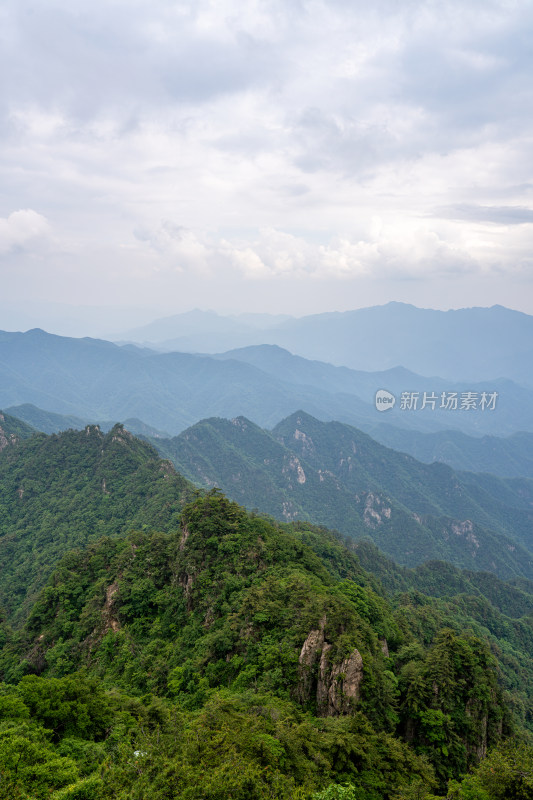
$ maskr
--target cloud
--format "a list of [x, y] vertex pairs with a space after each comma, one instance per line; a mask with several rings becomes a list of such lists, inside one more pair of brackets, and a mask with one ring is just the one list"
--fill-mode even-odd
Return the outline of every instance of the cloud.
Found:
[[479, 206], [464, 204], [457, 204], [459, 205], [443, 207], [439, 209], [435, 209], [434, 215], [445, 218], [496, 224], [501, 225], [516, 225], [529, 224], [533, 223], [533, 209], [516, 206]]
[[45, 217], [31, 209], [15, 211], [6, 218], [0, 218], [0, 256], [12, 253], [30, 252], [34, 250], [40, 250], [50, 237], [50, 227]]
[[[0, 54], [0, 116], [1, 252], [5, 254], [37, 246], [38, 234], [13, 233], [19, 223], [7, 215], [15, 208], [37, 208], [67, 248], [72, 280], [82, 283], [94, 252], [103, 290], [111, 273], [143, 301], [146, 286], [134, 275], [175, 274], [192, 287], [191, 276], [205, 274], [309, 285], [310, 280], [427, 280], [428, 306], [431, 302], [430, 277], [455, 275], [459, 304], [462, 278], [523, 267], [522, 274], [529, 275], [531, 192], [524, 166], [533, 160], [531, 128], [533, 8], [528, 3], [478, 0], [437, 4], [428, 0], [375, 0], [304, 0], [196, 1], [95, 0], [81, 12], [68, 0], [51, 0], [45, 5], [24, 0], [5, 0], [0, 10], [3, 44]], [[371, 226], [375, 216], [383, 221], [379, 231]], [[66, 291], [65, 282], [57, 281], [57, 291]]]
[[462, 273], [476, 273], [479, 269], [478, 262], [459, 246], [453, 246], [429, 228], [414, 228], [407, 234], [398, 228], [385, 228], [378, 219], [374, 221], [366, 239], [334, 238], [326, 243], [310, 242], [303, 237], [275, 229], [262, 229], [255, 237], [237, 240], [222, 239], [214, 240], [204, 233], [192, 231], [168, 222], [153, 230], [137, 231], [136, 237], [163, 258], [166, 266], [179, 271], [201, 271], [212, 275], [221, 270], [233, 271], [250, 280], [296, 279], [313, 279], [339, 281], [358, 278], [406, 280], [425, 279], [431, 276], [449, 276], [456, 277]]
[[202, 243], [192, 231], [165, 219], [157, 229], [139, 228], [133, 233], [139, 241], [146, 243], [177, 271], [192, 270], [204, 271], [208, 269], [212, 252], [209, 247]]

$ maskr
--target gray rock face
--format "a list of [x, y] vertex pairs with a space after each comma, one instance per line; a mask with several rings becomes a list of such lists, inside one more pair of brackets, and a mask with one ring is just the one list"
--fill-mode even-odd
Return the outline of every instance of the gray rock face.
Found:
[[304, 704], [315, 696], [318, 716], [337, 716], [349, 714], [360, 697], [360, 689], [363, 678], [363, 660], [358, 650], [354, 649], [350, 655], [337, 664], [332, 664], [330, 660], [331, 643], [325, 640], [326, 617], [322, 617], [318, 629], [311, 630], [302, 647], [299, 658], [299, 681], [297, 691], [298, 700]]

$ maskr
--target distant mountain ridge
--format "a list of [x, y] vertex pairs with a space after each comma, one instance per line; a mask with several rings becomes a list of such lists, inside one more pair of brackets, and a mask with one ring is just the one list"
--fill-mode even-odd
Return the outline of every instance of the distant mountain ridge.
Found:
[[[212, 416], [230, 417], [245, 416], [263, 427], [270, 427], [300, 408], [320, 419], [341, 421], [368, 430], [384, 421], [403, 427], [429, 431], [457, 427], [468, 433], [506, 435], [522, 430], [533, 431], [533, 392], [505, 380], [482, 384], [454, 384], [438, 379], [424, 379], [400, 368], [376, 377], [305, 360], [281, 350], [259, 347], [254, 356], [262, 359], [261, 367], [249, 361], [250, 351], [216, 357], [181, 353], [160, 353], [132, 346], [121, 347], [102, 340], [58, 337], [37, 329], [23, 334], [0, 332], [0, 409], [30, 404], [50, 412], [91, 420], [136, 419], [153, 428], [175, 435], [200, 419]], [[457, 390], [496, 391], [500, 394], [496, 411], [401, 411], [399, 401], [392, 411], [380, 415], [373, 404], [373, 392], [380, 388], [396, 391], [418, 388], [437, 392], [441, 387]], [[281, 364], [288, 361], [289, 369]]]
[[161, 454], [171, 459], [179, 471], [191, 480], [206, 486], [218, 486], [229, 496], [247, 506], [286, 520], [304, 519], [333, 528], [355, 538], [371, 537], [381, 550], [400, 563], [414, 565], [428, 559], [440, 558], [470, 569], [485, 569], [507, 577], [514, 575], [530, 575], [533, 568], [533, 481], [505, 480], [471, 473], [457, 474], [443, 464], [424, 465], [409, 456], [385, 448], [360, 431], [340, 423], [323, 423], [301, 412], [292, 415], [268, 433], [242, 417], [233, 420], [213, 419], [204, 420], [173, 439], [154, 442]]
[[401, 366], [421, 375], [436, 375], [454, 381], [483, 381], [506, 377], [522, 385], [533, 386], [533, 317], [498, 305], [487, 308], [468, 308], [445, 311], [418, 308], [408, 304], [392, 302], [384, 305], [343, 312], [331, 312], [279, 321], [259, 332], [250, 325], [240, 329], [234, 320], [212, 313], [203, 319], [205, 327], [197, 329], [200, 312], [179, 315], [127, 333], [131, 340], [155, 344], [167, 350], [184, 350], [213, 353], [254, 344], [275, 344], [306, 358], [319, 360], [360, 370], [379, 371]]

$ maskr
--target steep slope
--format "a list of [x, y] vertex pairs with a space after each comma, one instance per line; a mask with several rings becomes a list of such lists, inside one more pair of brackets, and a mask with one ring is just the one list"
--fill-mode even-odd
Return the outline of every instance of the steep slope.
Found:
[[[81, 719], [57, 725], [64, 706], [46, 702], [50, 691], [64, 698], [69, 676], [82, 665], [79, 690], [70, 701], [79, 703], [95, 677], [94, 691], [113, 686], [115, 708], [125, 690], [138, 696], [141, 703], [125, 706], [139, 715], [139, 733], [133, 740], [116, 729], [127, 745], [107, 760], [99, 798], [120, 796], [116, 788], [136, 784], [138, 797], [286, 798], [311, 797], [313, 788], [349, 781], [376, 800], [398, 797], [398, 790], [432, 785], [431, 763], [441, 788], [511, 732], [511, 719], [498, 684], [496, 664], [483, 638], [470, 631], [435, 627], [430, 636], [413, 634], [401, 624], [406, 612], [396, 612], [355, 558], [332, 537], [309, 530], [281, 530], [243, 510], [214, 491], [184, 508], [180, 530], [170, 535], [134, 533], [127, 539], [106, 540], [65, 558], [36, 603], [17, 646], [4, 662], [13, 672], [30, 669], [39, 674], [21, 679], [18, 695], [37, 718], [72, 736], [80, 736]], [[89, 736], [106, 725], [88, 703], [83, 721]], [[221, 773], [217, 750], [232, 769]], [[139, 769], [127, 769], [133, 749], [138, 762]], [[217, 795], [207, 788], [217, 779]]]
[[19, 620], [60, 559], [69, 550], [86, 545], [104, 535], [122, 535], [133, 526], [155, 526], [163, 530], [175, 528], [183, 503], [193, 494], [193, 487], [177, 474], [170, 463], [161, 461], [152, 446], [136, 439], [118, 424], [106, 436], [94, 425], [80, 432], [72, 431], [50, 436], [39, 434], [12, 447], [6, 447], [0, 455], [0, 605], [12, 617]]
[[427, 433], [403, 429], [383, 423], [364, 430], [374, 438], [388, 447], [408, 453], [418, 460], [428, 463], [439, 461], [447, 464], [456, 470], [490, 473], [502, 477], [522, 477], [533, 478], [533, 434], [525, 431], [515, 433], [505, 438], [493, 436], [474, 437], [457, 430], [450, 430]]
[[339, 423], [323, 423], [301, 412], [282, 422], [270, 434], [242, 417], [231, 421], [218, 419], [204, 420], [170, 441], [160, 440], [153, 443], [189, 478], [206, 486], [218, 486], [239, 502], [284, 520], [305, 519], [337, 529], [352, 537], [369, 536], [387, 553], [401, 563], [412, 565], [434, 558], [447, 559], [460, 566], [494, 571], [505, 577], [532, 575], [531, 526], [530, 483], [505, 482], [473, 475], [459, 476], [443, 464], [423, 465], [409, 456], [385, 448], [360, 431]]
[[16, 443], [21, 440], [29, 438], [36, 432], [35, 428], [18, 418], [9, 414], [0, 411], [0, 452], [5, 448]]
[[300, 411], [273, 428], [272, 435], [296, 454], [302, 456], [316, 468], [325, 468], [341, 480], [344, 486], [355, 493], [374, 489], [386, 493], [417, 514], [445, 514], [459, 520], [468, 519], [508, 535], [533, 551], [533, 481], [526, 479], [501, 479], [490, 475], [470, 473], [456, 473], [446, 465], [439, 463], [425, 465], [406, 455], [382, 446], [365, 434], [349, 426], [334, 422], [324, 423]]

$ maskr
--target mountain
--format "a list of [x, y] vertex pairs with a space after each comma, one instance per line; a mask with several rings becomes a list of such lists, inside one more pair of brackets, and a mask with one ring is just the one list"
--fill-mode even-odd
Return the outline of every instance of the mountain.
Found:
[[[383, 424], [360, 426], [377, 441], [393, 449], [405, 452], [426, 463], [441, 461], [457, 470], [492, 473], [501, 477], [524, 477], [533, 478], [533, 434], [526, 432], [515, 433], [506, 438], [491, 436], [478, 437], [468, 436], [460, 431], [450, 430], [426, 433]], [[27, 423], [26, 435], [30, 435], [36, 430], [46, 433], [57, 433], [70, 429], [80, 430], [91, 424], [96, 424], [105, 432], [109, 431], [117, 422], [81, 418], [70, 415], [63, 415], [45, 411], [31, 404], [7, 407], [6, 414], [11, 415], [11, 424]], [[166, 439], [171, 438], [169, 434], [134, 418], [119, 420], [132, 434], [149, 438]]]
[[382, 424], [365, 430], [379, 442], [393, 449], [408, 453], [420, 461], [428, 463], [439, 461], [447, 464], [457, 470], [492, 473], [501, 477], [522, 477], [533, 478], [533, 433], [524, 431], [512, 434], [507, 437], [485, 436], [481, 437], [469, 436], [459, 430], [450, 430], [427, 433], [402, 429], [392, 425]]
[[[106, 421], [91, 419], [84, 419], [71, 415], [64, 415], [42, 410], [31, 404], [20, 404], [22, 405], [9, 407], [7, 410], [13, 417], [23, 421], [34, 429], [48, 434], [57, 433], [71, 429], [81, 430], [90, 425], [97, 425], [102, 431], [107, 432], [115, 425], [116, 421]], [[134, 418], [118, 420], [134, 435], [156, 438], [169, 438], [169, 434], [146, 424], [141, 420]]]
[[151, 445], [135, 438], [118, 424], [106, 436], [95, 426], [51, 436], [40, 434], [3, 449], [0, 455], [0, 604], [9, 618], [19, 620], [62, 556], [69, 550], [83, 547], [105, 535], [121, 536], [133, 527], [156, 527], [166, 531], [177, 524], [183, 503], [193, 495], [193, 487], [176, 473], [170, 463], [161, 461]]
[[471, 473], [458, 474], [444, 464], [422, 464], [411, 457], [384, 447], [359, 430], [337, 422], [323, 423], [300, 411], [283, 421], [269, 433], [244, 418], [204, 420], [172, 439], [154, 442], [161, 454], [171, 459], [179, 471], [195, 482], [208, 486], [217, 486], [240, 503], [283, 520], [306, 519], [338, 530], [352, 538], [369, 537], [384, 551], [400, 563], [413, 565], [429, 559], [445, 559], [460, 566], [493, 571], [503, 576], [532, 576], [533, 553], [533, 482], [524, 479], [510, 480]]
[[[374, 407], [377, 390], [385, 389], [396, 396], [396, 404], [384, 413], [374, 413], [369, 421], [363, 420], [359, 426], [372, 434], [383, 429], [384, 425], [395, 425], [410, 430], [429, 431], [445, 428], [457, 428], [472, 436], [497, 430], [500, 434], [533, 429], [531, 425], [532, 392], [506, 379], [492, 380], [490, 384], [462, 383], [437, 377], [424, 377], [401, 367], [375, 372], [354, 370], [296, 356], [278, 346], [261, 345], [242, 348], [214, 356], [219, 359], [237, 360], [253, 365], [275, 378], [295, 385], [322, 389], [327, 386], [328, 391], [344, 397], [356, 396]], [[497, 392], [496, 408], [481, 410], [480, 399], [483, 393]], [[461, 409], [463, 393], [472, 393], [476, 399], [476, 409]], [[403, 394], [416, 396], [415, 409], [403, 408], [401, 400]], [[448, 397], [454, 392], [458, 400], [456, 409], [447, 408], [443, 396]], [[407, 434], [403, 440], [409, 441]]]
[[243, 342], [260, 344], [263, 340], [262, 329], [269, 330], [291, 318], [283, 315], [253, 314], [245, 314], [230, 316], [222, 316], [212, 311], [196, 310], [159, 319], [142, 327], [126, 331], [120, 338], [124, 340], [142, 343], [164, 343], [161, 349], [188, 352], [210, 352], [213, 341], [217, 341], [217, 348], [228, 349], [240, 346]]
[[178, 432], [207, 414], [228, 415], [243, 413], [256, 418], [263, 424], [273, 424], [305, 402], [311, 412], [323, 416], [347, 413], [350, 419], [371, 418], [376, 412], [357, 397], [346, 398], [329, 394], [326, 390], [314, 390], [311, 396], [305, 388], [274, 380], [268, 375], [252, 366], [233, 360], [222, 362], [208, 357], [177, 353], [161, 354], [133, 347], [120, 347], [109, 342], [90, 339], [72, 339], [50, 335], [39, 329], [22, 334], [0, 333], [0, 406], [10, 407], [28, 403], [55, 413], [71, 415], [84, 419], [121, 419], [136, 418], [157, 429]]
[[0, 452], [7, 447], [14, 445], [20, 440], [30, 438], [36, 432], [35, 428], [15, 416], [0, 411]]
[[[519, 384], [533, 388], [533, 316], [499, 306], [442, 311], [418, 308], [408, 304], [392, 302], [385, 305], [344, 312], [332, 312], [279, 321], [269, 328], [264, 328], [259, 338], [253, 329], [235, 330], [235, 321], [210, 313], [200, 330], [193, 329], [186, 315], [175, 317], [166, 329], [163, 321], [153, 323], [152, 328], [129, 332], [134, 341], [150, 342], [166, 348], [215, 353], [233, 347], [242, 347], [254, 344], [274, 344], [309, 359], [315, 359], [360, 370], [379, 371], [401, 366], [417, 374], [440, 377], [452, 381], [480, 382], [505, 377]], [[229, 329], [234, 343], [228, 346], [225, 334]], [[192, 312], [195, 320], [200, 320], [200, 312]]]
[[[396, 425], [430, 431], [457, 425], [470, 432], [508, 434], [520, 429], [533, 431], [533, 408], [531, 392], [504, 381], [478, 387], [480, 391], [498, 389], [500, 397], [494, 410], [418, 411], [401, 410], [399, 403], [384, 415], [354, 392], [337, 391], [336, 379], [316, 378], [314, 386], [303, 382], [296, 368], [292, 377], [281, 378], [242, 360], [177, 353], [160, 353], [132, 346], [120, 347], [112, 343], [93, 339], [73, 339], [50, 335], [40, 329], [23, 333], [0, 333], [0, 407], [11, 408], [29, 404], [53, 413], [76, 417], [82, 420], [142, 420], [148, 427], [176, 434], [205, 416], [232, 417], [242, 415], [267, 428], [300, 408], [320, 419], [335, 419], [360, 427], [373, 427], [385, 417]], [[352, 386], [352, 376], [348, 376], [347, 385]]]
[[[531, 634], [531, 619], [507, 617], [485, 603], [502, 627], [499, 638], [487, 631], [467, 606], [476, 597], [463, 597], [463, 608], [448, 625], [451, 604], [414, 591], [389, 600], [375, 579], [360, 567], [357, 557], [330, 534], [310, 528], [278, 528], [213, 492], [184, 507], [180, 528], [169, 534], [136, 532], [125, 538], [106, 539], [65, 557], [37, 600], [17, 640], [5, 626], [0, 668], [10, 682], [2, 689], [3, 739], [9, 746], [0, 752], [4, 785], [14, 791], [61, 799], [130, 797], [252, 800], [367, 796], [380, 800], [445, 792], [449, 779], [458, 779], [495, 747], [514, 748], [505, 761], [505, 749], [496, 749], [489, 757], [490, 769], [514, 761], [514, 778], [523, 767], [519, 739], [525, 728], [511, 704], [528, 703], [529, 682], [522, 674], [512, 696], [505, 687], [513, 673], [502, 650], [524, 659], [524, 638]], [[500, 662], [489, 652], [492, 644], [500, 655]]]
[[[0, 616], [0, 771], [3, 797], [42, 800], [110, 800], [131, 798], [209, 800], [328, 800], [332, 798], [386, 800], [454, 795], [489, 800], [516, 797], [533, 759], [533, 750], [524, 743], [533, 725], [532, 582], [506, 583], [489, 574], [461, 571], [439, 561], [411, 569], [398, 567], [367, 541], [343, 543], [341, 537], [311, 523], [279, 524], [246, 511], [215, 490], [200, 495], [147, 445], [118, 425], [106, 436], [97, 427], [16, 441], [0, 453], [2, 525], [0, 583], [7, 600], [18, 590], [17, 631]], [[317, 453], [330, 429], [317, 429], [316, 420], [299, 419], [299, 430], [315, 425], [315, 440], [296, 439]], [[382, 454], [362, 433], [357, 446], [378, 458]], [[302, 476], [292, 456], [295, 483]], [[292, 428], [287, 420], [280, 433], [287, 436]], [[242, 420], [228, 425], [243, 433]]]
[[533, 387], [533, 316], [499, 306], [442, 311], [417, 308], [411, 305], [393, 302], [386, 305], [340, 313], [321, 314], [286, 322], [281, 327], [275, 343], [303, 356], [363, 370], [381, 370], [400, 365], [420, 375], [436, 375], [452, 381], [484, 381], [504, 376], [522, 385]]

